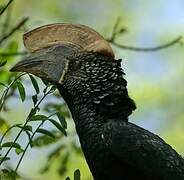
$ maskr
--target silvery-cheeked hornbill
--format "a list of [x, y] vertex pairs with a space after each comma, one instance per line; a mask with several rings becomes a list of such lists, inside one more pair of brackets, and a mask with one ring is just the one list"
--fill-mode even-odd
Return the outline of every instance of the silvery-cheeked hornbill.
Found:
[[53, 24], [40, 27], [29, 32], [24, 35], [24, 42], [25, 46], [32, 54], [14, 66], [10, 71], [19, 71], [31, 73], [41, 78], [57, 84], [58, 89], [65, 100], [71, 112], [85, 157], [93, 176], [95, 180], [184, 180], [184, 159], [169, 145], [156, 135], [134, 124], [128, 122], [128, 117], [136, 107], [134, 101], [128, 96], [127, 87], [127, 81], [123, 78], [124, 73], [121, 67], [121, 60], [115, 60], [113, 51], [110, 46], [101, 35], [87, 26], [61, 23], [62, 24]]

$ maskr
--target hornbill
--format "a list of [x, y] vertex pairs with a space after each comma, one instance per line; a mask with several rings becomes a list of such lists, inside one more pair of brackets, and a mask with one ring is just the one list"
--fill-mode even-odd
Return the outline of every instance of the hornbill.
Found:
[[121, 60], [115, 60], [113, 51], [108, 43], [102, 36], [92, 29], [83, 25], [62, 23], [52, 24], [40, 27], [28, 32], [24, 36], [24, 41], [25, 47], [32, 53], [28, 57], [16, 64], [11, 70], [31, 73], [37, 76], [56, 84], [59, 91], [68, 105], [75, 123], [77, 133], [79, 137], [83, 152], [92, 174], [95, 180], [184, 180], [184, 160], [174, 149], [158, 136], [128, 121], [128, 117], [136, 107], [134, 101], [129, 97], [127, 89], [127, 82], [124, 78], [124, 73], [121, 67]]

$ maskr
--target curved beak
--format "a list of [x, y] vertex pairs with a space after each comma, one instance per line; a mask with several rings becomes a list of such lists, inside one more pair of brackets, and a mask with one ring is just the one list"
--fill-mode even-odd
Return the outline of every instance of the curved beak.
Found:
[[33, 53], [29, 56], [24, 59], [18, 63], [13, 67], [9, 70], [12, 72], [17, 71], [23, 72], [27, 72], [35, 75], [43, 79], [48, 80], [48, 81], [62, 84], [63, 79], [66, 72], [68, 68], [68, 61], [65, 56], [60, 53], [59, 53], [53, 49], [44, 49], [40, 51]]

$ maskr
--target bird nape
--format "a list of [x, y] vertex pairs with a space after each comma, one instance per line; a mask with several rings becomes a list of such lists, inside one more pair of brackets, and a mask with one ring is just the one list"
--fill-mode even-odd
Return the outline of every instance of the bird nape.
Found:
[[128, 122], [128, 117], [136, 107], [134, 102], [128, 95], [126, 85], [128, 84], [124, 78], [124, 73], [121, 67], [121, 60], [115, 60], [113, 52], [110, 46], [102, 36], [87, 26], [61, 23], [62, 24], [52, 24], [38, 28], [29, 32], [24, 35], [24, 43], [26, 47], [32, 54], [14, 66], [10, 71], [17, 71], [28, 72], [57, 84], [58, 89], [68, 105], [75, 123], [83, 152], [92, 174], [95, 180], [184, 180], [184, 159], [169, 145], [156, 135], [134, 124]]

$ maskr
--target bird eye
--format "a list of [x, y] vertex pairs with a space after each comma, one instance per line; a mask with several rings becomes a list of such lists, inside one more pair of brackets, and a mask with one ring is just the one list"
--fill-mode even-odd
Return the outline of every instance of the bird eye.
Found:
[[75, 61], [72, 61], [70, 66], [72, 70], [77, 70], [81, 67], [81, 63], [79, 61], [73, 60]]

